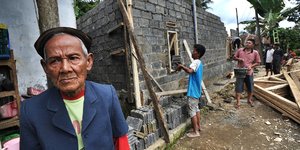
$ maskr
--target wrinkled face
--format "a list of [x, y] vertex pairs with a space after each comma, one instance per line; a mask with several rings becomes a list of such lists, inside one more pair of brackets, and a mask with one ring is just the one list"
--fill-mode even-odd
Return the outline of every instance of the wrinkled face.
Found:
[[247, 40], [245, 44], [246, 48], [253, 49], [254, 47], [254, 43], [253, 42], [248, 40], [248, 42]]
[[93, 54], [84, 54], [82, 48], [81, 43], [79, 39], [73, 36], [66, 34], [61, 34], [57, 35], [48, 40], [45, 46], [45, 52], [46, 56], [45, 60], [41, 60], [41, 63], [47, 75], [51, 80], [55, 87], [57, 87], [62, 92], [70, 96], [75, 95], [83, 89], [85, 85], [85, 81], [87, 74], [87, 72], [91, 70], [93, 63]]
[[199, 59], [200, 55], [196, 49], [194, 49], [192, 53], [192, 58], [195, 59]]

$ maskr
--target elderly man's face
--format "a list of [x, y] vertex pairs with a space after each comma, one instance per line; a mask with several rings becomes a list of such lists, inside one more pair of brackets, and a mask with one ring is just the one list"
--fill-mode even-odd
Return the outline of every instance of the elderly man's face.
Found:
[[65, 94], [71, 96], [76, 94], [82, 90], [85, 85], [85, 81], [88, 71], [91, 70], [93, 63], [93, 58], [92, 54], [84, 55], [81, 44], [78, 38], [72, 36], [67, 34], [61, 34], [53, 37], [47, 42], [45, 46], [45, 50], [46, 56], [45, 61], [42, 61], [42, 65], [47, 75], [51, 80], [53, 84]]

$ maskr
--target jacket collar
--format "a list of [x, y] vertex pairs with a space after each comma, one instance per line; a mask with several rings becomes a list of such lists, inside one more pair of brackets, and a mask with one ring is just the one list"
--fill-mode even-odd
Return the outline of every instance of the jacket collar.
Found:
[[[76, 136], [76, 134], [73, 126], [71, 122], [66, 108], [61, 95], [58, 89], [56, 88], [53, 88], [49, 89], [49, 95], [51, 95], [51, 97], [48, 102], [47, 106], [48, 110], [54, 113], [52, 119], [52, 121], [53, 125], [62, 130], [75, 136]], [[97, 97], [93, 88], [91, 84], [88, 80], [87, 82], [86, 80], [85, 87], [84, 108], [82, 122], [82, 132], [84, 132], [95, 116], [96, 114], [96, 110], [94, 106], [93, 107], [93, 103], [95, 103], [97, 99]]]

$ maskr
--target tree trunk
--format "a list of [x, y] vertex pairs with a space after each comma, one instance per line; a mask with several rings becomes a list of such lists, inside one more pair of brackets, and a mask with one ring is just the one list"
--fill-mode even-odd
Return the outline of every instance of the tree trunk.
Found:
[[58, 7], [57, 0], [36, 0], [37, 5], [38, 9], [39, 20], [38, 18], [38, 20], [40, 32], [41, 33], [47, 30], [48, 29], [59, 26], [59, 22]]
[[[36, 0], [37, 5], [38, 9], [38, 21], [40, 33], [42, 33], [47, 30], [54, 27], [58, 27], [59, 26], [59, 22], [58, 7], [57, 0]], [[50, 79], [47, 76], [47, 82], [48, 88], [53, 87], [53, 85]]]
[[258, 14], [255, 8], [255, 12], [256, 24], [256, 36], [257, 36], [259, 41], [258, 44], [258, 50], [260, 57], [262, 63], [263, 61], [263, 57], [262, 46], [262, 42], [261, 38], [262, 40], [261, 36], [259, 22]]

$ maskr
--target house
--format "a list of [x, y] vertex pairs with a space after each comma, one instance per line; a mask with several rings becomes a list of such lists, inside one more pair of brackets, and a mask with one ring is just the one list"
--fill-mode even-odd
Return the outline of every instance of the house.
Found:
[[[175, 72], [173, 61], [178, 60], [182, 63], [187, 65], [191, 63], [184, 44], [186, 40], [191, 51], [196, 40], [196, 36], [195, 32], [198, 34], [197, 41], [207, 47], [207, 51], [202, 60], [204, 63], [204, 79], [205, 83], [210, 83], [222, 76], [234, 66], [232, 62], [227, 60], [226, 42], [227, 34], [224, 24], [219, 17], [215, 15], [198, 8], [196, 13], [197, 19], [197, 30], [195, 30], [193, 17], [193, 5], [187, 0], [165, 0], [161, 1], [157, 0], [131, 0], [127, 5], [129, 16], [131, 16], [135, 33], [144, 58], [146, 70], [152, 78], [156, 91], [167, 91], [187, 88], [187, 74], [184, 72]], [[113, 84], [118, 91], [125, 91], [128, 95], [127, 101], [133, 103], [138, 107], [147, 103], [149, 99], [149, 94], [145, 84], [145, 81], [136, 61], [135, 53], [133, 47], [130, 42], [117, 1], [118, 0], [104, 0], [96, 7], [77, 20], [77, 27], [90, 35], [93, 39], [93, 44], [91, 50], [94, 54], [95, 59], [93, 68], [88, 77], [91, 80], [98, 82]]]

